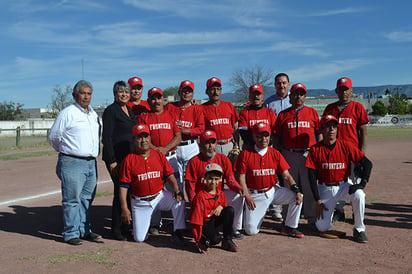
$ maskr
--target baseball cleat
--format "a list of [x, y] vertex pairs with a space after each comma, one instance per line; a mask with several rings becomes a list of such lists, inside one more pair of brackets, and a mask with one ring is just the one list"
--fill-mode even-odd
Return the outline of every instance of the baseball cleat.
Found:
[[243, 239], [244, 237], [244, 236], [240, 231], [236, 231], [233, 233], [233, 237], [236, 239]]
[[239, 249], [239, 247], [230, 239], [224, 239], [222, 242], [222, 248], [225, 250], [233, 252], [237, 252]]
[[293, 228], [286, 226], [284, 226], [281, 231], [281, 234], [287, 236], [298, 238], [303, 238], [304, 236], [304, 234], [296, 229], [297, 228]]
[[281, 222], [283, 221], [283, 217], [282, 217], [281, 213], [275, 212], [274, 214], [273, 212], [272, 218], [273, 220]]
[[364, 231], [358, 232], [355, 228], [353, 231], [353, 236], [355, 241], [359, 243], [367, 243], [368, 241], [368, 239]]

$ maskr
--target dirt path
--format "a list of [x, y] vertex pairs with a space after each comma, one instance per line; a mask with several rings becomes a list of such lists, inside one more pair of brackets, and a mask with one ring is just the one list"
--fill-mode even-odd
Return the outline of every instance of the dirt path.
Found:
[[[148, 242], [140, 244], [132, 242], [119, 242], [110, 239], [110, 224], [111, 196], [97, 197], [94, 202], [92, 223], [96, 232], [105, 236], [105, 244], [86, 243], [75, 247], [63, 243], [60, 234], [62, 226], [61, 217], [60, 194], [8, 204], [0, 206], [0, 237], [2, 250], [0, 273], [123, 273], [164, 272], [187, 273], [320, 273], [412, 273], [411, 253], [412, 239], [412, 186], [411, 182], [412, 172], [412, 140], [402, 139], [395, 142], [390, 140], [369, 140], [368, 145], [368, 155], [374, 165], [373, 174], [366, 190], [367, 198], [366, 221], [369, 244], [357, 244], [352, 239], [352, 223], [336, 223], [335, 228], [345, 231], [348, 235], [347, 239], [331, 240], [320, 238], [311, 232], [305, 221], [301, 221], [300, 229], [306, 234], [304, 239], [294, 239], [279, 235], [280, 224], [266, 218], [262, 231], [257, 236], [247, 237], [237, 242], [241, 248], [238, 253], [230, 253], [217, 248], [211, 249], [206, 256], [195, 253], [194, 246], [189, 237], [187, 247], [177, 250], [170, 241], [169, 235], [165, 232], [158, 236], [151, 236]], [[56, 156], [30, 158], [13, 161], [0, 161], [1, 182], [0, 187], [0, 202], [30, 195], [34, 195], [58, 189], [59, 183], [54, 172]], [[99, 159], [100, 180], [108, 180], [108, 175]], [[111, 183], [98, 185], [98, 192], [111, 191]], [[346, 216], [351, 219], [350, 206], [346, 206]]]

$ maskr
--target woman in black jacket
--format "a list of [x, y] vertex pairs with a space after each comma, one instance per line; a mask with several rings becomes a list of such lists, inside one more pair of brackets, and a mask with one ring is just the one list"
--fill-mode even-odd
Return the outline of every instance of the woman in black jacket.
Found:
[[119, 171], [122, 160], [131, 152], [134, 151], [132, 129], [137, 122], [135, 115], [127, 104], [130, 98], [130, 87], [125, 81], [117, 81], [114, 85], [113, 90], [114, 98], [114, 102], [106, 108], [103, 114], [103, 136], [102, 140], [103, 144], [103, 159], [109, 172], [114, 185], [114, 194], [112, 208], [112, 224], [111, 226], [113, 238], [117, 240], [126, 240], [130, 229], [128, 225], [122, 224], [121, 219], [121, 211], [119, 195]]

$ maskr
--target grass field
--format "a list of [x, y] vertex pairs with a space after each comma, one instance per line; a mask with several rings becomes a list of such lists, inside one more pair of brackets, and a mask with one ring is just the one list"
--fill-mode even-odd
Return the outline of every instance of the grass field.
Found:
[[391, 139], [412, 138], [412, 127], [368, 127], [368, 138], [375, 139]]

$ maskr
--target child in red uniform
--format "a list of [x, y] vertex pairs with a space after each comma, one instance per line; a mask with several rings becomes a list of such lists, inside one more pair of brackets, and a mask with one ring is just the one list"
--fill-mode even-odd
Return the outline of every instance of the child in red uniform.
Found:
[[[226, 197], [223, 192], [219, 189], [216, 188], [222, 180], [223, 171], [220, 165], [213, 163], [206, 166], [204, 178], [205, 188], [197, 193], [193, 200], [192, 207], [190, 213], [190, 223], [192, 224], [193, 234], [197, 246], [200, 253], [205, 253], [209, 246], [216, 245], [222, 241], [222, 248], [226, 250], [235, 252], [238, 251], [238, 246], [232, 241], [233, 235], [233, 229], [234, 211], [232, 207], [227, 205]], [[223, 240], [216, 228], [221, 225], [223, 225]]]

